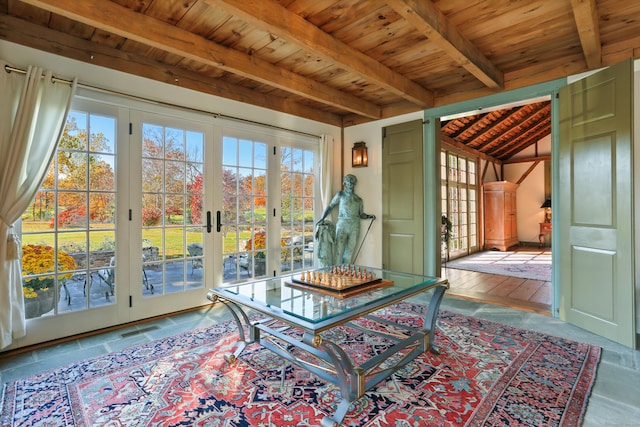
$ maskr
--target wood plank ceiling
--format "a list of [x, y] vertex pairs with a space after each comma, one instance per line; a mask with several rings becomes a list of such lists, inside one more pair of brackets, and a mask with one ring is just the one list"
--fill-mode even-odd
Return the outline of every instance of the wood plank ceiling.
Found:
[[[0, 0], [0, 37], [5, 40], [112, 69], [342, 127], [393, 116], [534, 84], [597, 68], [640, 56], [640, 1], [628, 0], [297, 0]], [[468, 144], [485, 144], [498, 159], [509, 155], [478, 137]], [[117, 82], [103, 82], [106, 89], [117, 89]]]
[[508, 162], [515, 155], [536, 143], [551, 133], [551, 105], [549, 101], [541, 101], [520, 106], [507, 108], [481, 114], [476, 114], [444, 121], [441, 125], [443, 143], [481, 157], [496, 164]]

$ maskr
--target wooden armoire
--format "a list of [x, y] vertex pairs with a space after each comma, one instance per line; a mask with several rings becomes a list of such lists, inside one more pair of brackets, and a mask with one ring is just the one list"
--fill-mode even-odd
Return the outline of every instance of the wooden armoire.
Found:
[[498, 181], [484, 183], [484, 209], [485, 249], [496, 249], [505, 251], [509, 248], [519, 244], [517, 233], [516, 191], [519, 185], [506, 181]]

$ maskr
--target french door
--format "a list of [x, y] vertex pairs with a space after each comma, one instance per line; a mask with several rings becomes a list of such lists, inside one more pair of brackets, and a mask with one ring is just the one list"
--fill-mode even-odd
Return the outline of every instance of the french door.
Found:
[[53, 162], [37, 196], [22, 217], [23, 284], [28, 323], [28, 336], [16, 343], [23, 346], [205, 304], [207, 290], [212, 287], [216, 265], [211, 254], [216, 237], [206, 225], [207, 213], [211, 213], [214, 195], [215, 157], [212, 126], [196, 121], [143, 112], [85, 100], [76, 100], [68, 117], [65, 130]]
[[213, 208], [213, 184], [216, 180], [214, 174], [213, 132], [211, 125], [155, 114], [133, 111], [131, 115], [131, 141], [129, 152], [132, 188], [130, 199], [131, 237], [129, 241], [129, 281], [136, 284], [131, 291], [132, 318], [142, 318], [187, 308], [206, 303], [206, 293], [213, 284], [214, 264], [211, 254], [216, 236], [208, 222]]
[[317, 164], [316, 147], [310, 147], [295, 141], [231, 129], [224, 129], [222, 139], [222, 202], [216, 216], [220, 221], [222, 268], [222, 282], [231, 282], [312, 268], [314, 264], [314, 253], [313, 240], [316, 199], [316, 178]]
[[28, 336], [15, 344], [23, 346], [207, 304], [207, 289], [222, 284], [312, 267], [314, 261], [313, 234], [316, 200], [317, 145], [293, 139], [213, 125], [209, 117], [160, 109], [152, 112], [77, 98], [74, 103], [58, 150], [44, 182], [34, 201], [22, 218], [24, 298], [28, 306]]
[[441, 178], [442, 212], [452, 224], [451, 237], [443, 249], [445, 260], [465, 256], [478, 250], [477, 221], [478, 216], [477, 207], [478, 190], [477, 185], [477, 162], [473, 160], [449, 151], [441, 151]]
[[73, 104], [57, 151], [36, 197], [22, 216], [21, 224], [23, 289], [27, 322], [27, 336], [16, 342], [19, 347], [125, 322], [129, 319], [128, 296], [130, 292], [129, 283], [124, 280], [118, 281], [117, 260], [124, 259], [120, 242], [127, 241], [127, 225], [124, 213], [128, 196], [127, 173], [121, 173], [126, 158], [121, 154], [127, 150], [128, 136], [122, 123], [128, 123], [128, 110], [109, 105], [77, 100]]
[[271, 237], [268, 225], [270, 198], [267, 176], [269, 158], [268, 153], [269, 145], [256, 135], [239, 136], [234, 132], [229, 132], [222, 137], [223, 176], [222, 180], [223, 194], [221, 209], [215, 214], [221, 223], [221, 231], [223, 238], [221, 243], [224, 269], [223, 281], [230, 282], [267, 275], [267, 260], [270, 253], [267, 244]]
[[279, 163], [280, 175], [280, 228], [280, 247], [278, 263], [283, 273], [293, 271], [309, 269], [314, 266], [314, 247], [316, 176], [316, 158], [315, 151], [309, 148], [297, 147], [282, 145], [280, 149]]

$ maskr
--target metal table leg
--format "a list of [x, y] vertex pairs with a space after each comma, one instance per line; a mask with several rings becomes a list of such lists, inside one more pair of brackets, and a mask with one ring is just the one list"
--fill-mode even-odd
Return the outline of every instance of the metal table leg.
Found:
[[445, 292], [448, 286], [439, 286], [434, 290], [434, 294], [430, 300], [428, 309], [423, 319], [423, 329], [427, 334], [426, 338], [428, 341], [426, 344], [426, 349], [437, 355], [441, 353], [439, 350], [434, 344], [436, 323], [440, 305], [442, 301]]
[[[438, 354], [438, 349], [434, 346], [435, 330], [438, 312], [444, 293], [448, 286], [439, 286], [435, 290], [423, 319], [422, 328], [414, 328], [368, 315], [364, 317], [406, 329], [410, 334], [405, 338], [399, 338], [379, 332], [395, 342], [385, 351], [374, 356], [360, 366], [354, 366], [353, 361], [340, 345], [311, 332], [303, 332], [302, 340], [284, 333], [289, 327], [275, 329], [270, 326], [271, 322], [279, 319], [272, 317], [266, 322], [251, 322], [241, 307], [235, 302], [222, 298], [210, 291], [208, 295], [209, 301], [223, 303], [233, 316], [238, 328], [239, 336], [238, 348], [232, 353], [224, 356], [228, 363], [233, 363], [248, 344], [256, 342], [298, 366], [339, 387], [341, 398], [336, 409], [332, 415], [324, 417], [320, 424], [324, 427], [337, 427], [341, 424], [352, 404], [364, 396], [365, 392], [426, 351]], [[300, 358], [294, 353], [294, 348], [313, 358]], [[401, 352], [402, 356], [389, 365], [388, 361]], [[248, 327], [248, 336], [244, 326]]]
[[[237, 326], [239, 335], [238, 346], [233, 353], [228, 353], [225, 355], [225, 359], [229, 364], [234, 363], [237, 358], [248, 344], [255, 342], [255, 336], [254, 329], [251, 324], [249, 318], [239, 305], [231, 301], [221, 299], [216, 295], [210, 292], [209, 291], [207, 298], [214, 303], [219, 302], [223, 304], [229, 311], [232, 315]], [[247, 337], [244, 326], [246, 324], [249, 329], [249, 337]], [[244, 325], [240, 319], [241, 317], [244, 322]]]

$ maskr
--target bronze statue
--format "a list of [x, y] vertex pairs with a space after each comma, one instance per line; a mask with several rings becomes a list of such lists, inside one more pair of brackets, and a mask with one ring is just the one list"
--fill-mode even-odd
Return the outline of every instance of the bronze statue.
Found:
[[335, 232], [335, 226], [331, 221], [323, 220], [318, 222], [315, 234], [315, 245], [318, 262], [318, 267], [326, 267], [334, 265], [334, 254]]
[[333, 264], [351, 264], [354, 260], [354, 251], [359, 237], [360, 227], [360, 221], [363, 219], [375, 219], [375, 216], [364, 213], [362, 199], [354, 192], [354, 188], [357, 182], [356, 176], [349, 174], [344, 177], [343, 182], [344, 189], [335, 194], [330, 203], [323, 213], [320, 219], [316, 224], [317, 226], [326, 225], [324, 220], [330, 213], [334, 207], [338, 206], [338, 220], [336, 224], [335, 239], [335, 252], [333, 260]]

